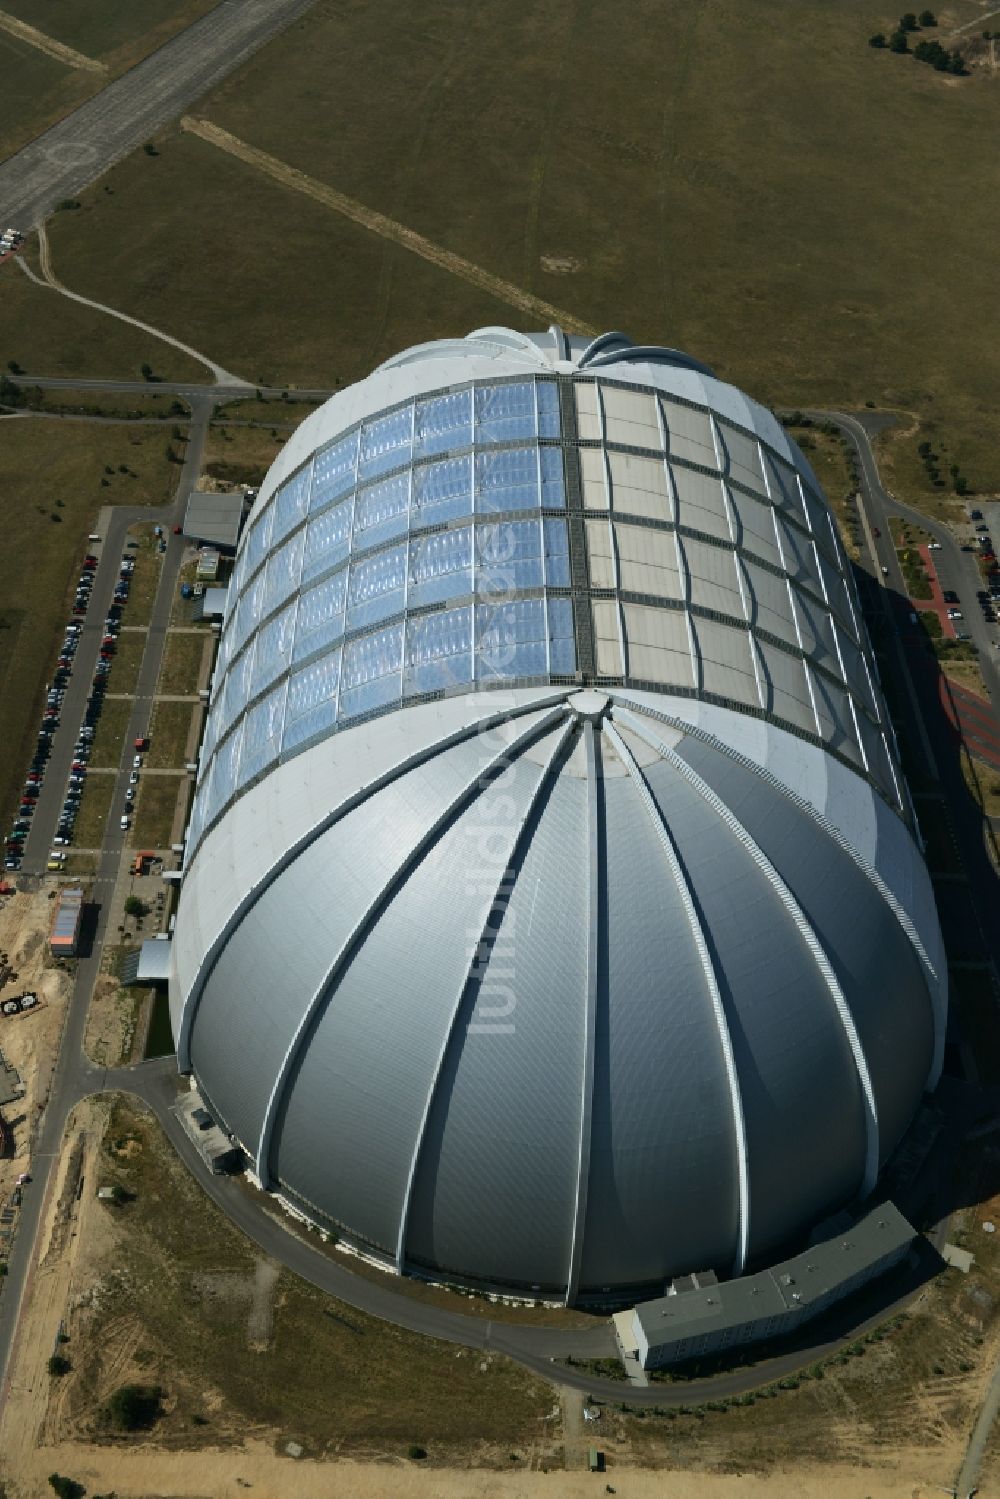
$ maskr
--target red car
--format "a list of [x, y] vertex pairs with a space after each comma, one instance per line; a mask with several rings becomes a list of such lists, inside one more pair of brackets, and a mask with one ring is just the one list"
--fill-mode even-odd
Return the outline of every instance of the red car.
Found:
[[173, 526], [173, 534], [178, 535], [182, 534], [182, 528], [180, 524]]

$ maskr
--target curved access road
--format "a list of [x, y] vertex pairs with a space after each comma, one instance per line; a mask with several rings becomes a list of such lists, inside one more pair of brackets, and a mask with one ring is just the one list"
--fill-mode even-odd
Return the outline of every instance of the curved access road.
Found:
[[137, 148], [253, 55], [263, 44], [306, 12], [315, 0], [221, 0], [214, 8], [0, 165], [0, 220], [25, 230], [45, 219], [62, 199], [73, 198], [127, 154]]

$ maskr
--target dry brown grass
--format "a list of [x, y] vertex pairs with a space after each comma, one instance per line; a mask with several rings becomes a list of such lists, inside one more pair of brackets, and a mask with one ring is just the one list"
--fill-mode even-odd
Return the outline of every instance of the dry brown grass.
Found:
[[154, 1120], [121, 1100], [112, 1111], [97, 1170], [102, 1183], [120, 1182], [134, 1200], [112, 1213], [113, 1238], [99, 1264], [91, 1264], [91, 1286], [78, 1288], [69, 1326], [74, 1369], [65, 1381], [59, 1436], [109, 1439], [101, 1409], [114, 1388], [129, 1379], [162, 1386], [165, 1414], [145, 1440], [159, 1447], [240, 1447], [247, 1436], [271, 1435], [275, 1441], [299, 1440], [309, 1451], [403, 1458], [411, 1441], [425, 1445], [433, 1460], [464, 1465], [510, 1467], [509, 1451], [529, 1452], [551, 1441], [552, 1389], [500, 1358], [416, 1337], [334, 1302], [261, 1257], [203, 1194], [174, 1156]]

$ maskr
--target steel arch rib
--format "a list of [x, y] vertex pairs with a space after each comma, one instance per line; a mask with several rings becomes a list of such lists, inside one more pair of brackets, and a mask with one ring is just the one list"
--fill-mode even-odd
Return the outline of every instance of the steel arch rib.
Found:
[[581, 1085], [581, 1116], [574, 1214], [565, 1300], [568, 1306], [575, 1301], [579, 1287], [588, 1196], [591, 1145], [598, 967], [600, 850], [597, 806], [596, 759], [593, 724], [586, 720], [583, 725], [588, 789], [587, 804], [589, 860], [588, 883], [588, 932], [584, 1063]]
[[266, 1189], [271, 1181], [269, 1158], [274, 1128], [288, 1082], [307, 1035], [326, 997], [336, 986], [345, 968], [369, 929], [456, 812], [481, 789], [484, 781], [500, 771], [511, 755], [550, 729], [562, 719], [567, 710], [562, 702], [505, 746], [465, 785], [409, 850], [395, 871], [373, 898], [343, 943], [311, 996], [284, 1055], [269, 1097], [261, 1129], [256, 1159], [256, 1175]]
[[190, 1040], [193, 1024], [206, 983], [223, 949], [249, 912], [278, 876], [318, 838], [371, 796], [440, 752], [509, 721], [565, 701], [567, 689], [517, 707], [475, 719], [470, 725], [436, 740], [392, 766], [381, 775], [360, 788], [317, 821], [265, 869], [225, 922], [202, 959], [181, 1011], [177, 1042], [177, 1064], [180, 1073], [191, 1071]]
[[413, 1150], [400, 1217], [396, 1249], [396, 1268], [402, 1274], [405, 1258], [405, 1243], [417, 1170], [434, 1101], [445, 1061], [465, 995], [468, 990], [483, 944], [493, 929], [490, 919], [500, 900], [511, 865], [518, 852], [527, 827], [547, 785], [553, 769], [575, 725], [573, 717], [565, 725], [543, 767], [511, 845], [501, 883], [493, 895], [483, 920], [480, 935], [472, 952], [464, 981], [459, 985], [456, 999], [433, 1071]]
[[664, 851], [690, 927], [710, 997], [729, 1085], [737, 1161], [739, 1205], [739, 1221], [733, 1275], [741, 1276], [747, 1260], [751, 1211], [746, 1126], [741, 1093], [731, 1036], [716, 972], [692, 893], [669, 830], [630, 751], [612, 723], [605, 721], [604, 728], [640, 796]]
[[619, 706], [643, 718], [652, 719], [708, 745], [720, 754], [735, 762], [783, 796], [808, 817], [847, 855], [874, 887], [890, 910], [910, 943], [928, 980], [928, 995], [935, 1036], [934, 1055], [927, 1087], [933, 1087], [941, 1071], [945, 1041], [946, 1011], [941, 995], [941, 980], [913, 921], [881, 875], [859, 852], [840, 830], [809, 801], [777, 777], [765, 766], [754, 761], [710, 732], [675, 715], [663, 713], [645, 704], [633, 706], [628, 699], [622, 699]]
[[627, 709], [614, 707], [612, 711], [616, 721], [625, 724], [656, 752], [699, 794], [726, 825], [762, 872], [791, 918], [814, 960], [840, 1019], [853, 1059], [864, 1103], [866, 1131], [866, 1155], [860, 1194], [866, 1197], [874, 1187], [879, 1169], [879, 1132], [877, 1104], [864, 1050], [849, 1006], [818, 935], [783, 878], [748, 830], [703, 778], [642, 722], [641, 718]]

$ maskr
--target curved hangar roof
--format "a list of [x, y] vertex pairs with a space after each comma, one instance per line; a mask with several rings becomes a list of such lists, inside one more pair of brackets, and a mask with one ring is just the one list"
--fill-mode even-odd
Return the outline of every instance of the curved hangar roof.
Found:
[[259, 1176], [309, 1215], [397, 1262], [491, 1283], [581, 1294], [649, 1285], [699, 1267], [738, 1272], [870, 1187], [941, 1064], [945, 999], [941, 938], [849, 572], [811, 469], [770, 414], [687, 358], [609, 335], [593, 343], [493, 329], [409, 351], [329, 402], [300, 427], [270, 472], [238, 553], [200, 764], [175, 941], [171, 993], [180, 1065], [192, 1069], [216, 1114], [256, 1159]]

